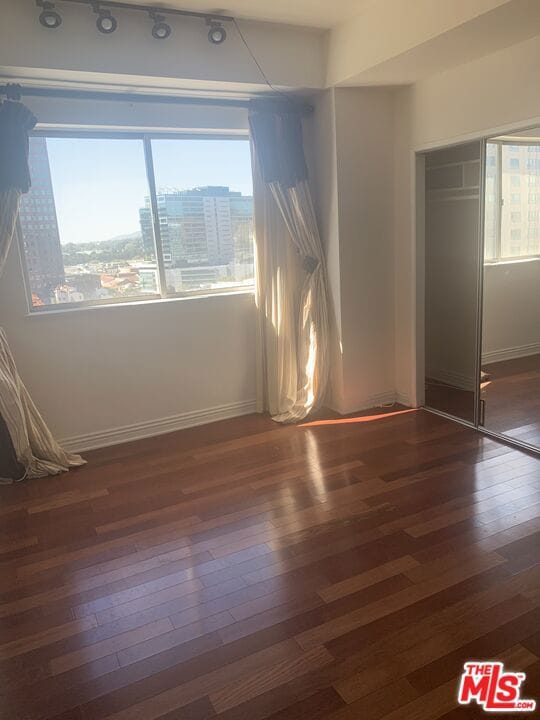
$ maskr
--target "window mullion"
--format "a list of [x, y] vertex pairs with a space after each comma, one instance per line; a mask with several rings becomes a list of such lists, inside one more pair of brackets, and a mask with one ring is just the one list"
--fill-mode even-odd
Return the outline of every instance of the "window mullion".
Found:
[[148, 182], [149, 186], [151, 210], [156, 260], [158, 269], [159, 285], [160, 293], [162, 298], [168, 297], [166, 273], [163, 254], [163, 250], [156, 188], [153, 157], [150, 137], [146, 134], [143, 140]]
[[502, 256], [502, 222], [503, 204], [504, 200], [502, 194], [502, 144], [498, 143], [497, 148], [496, 173], [496, 181], [495, 192], [497, 204], [497, 211], [495, 239], [495, 250], [496, 260], [499, 261]]

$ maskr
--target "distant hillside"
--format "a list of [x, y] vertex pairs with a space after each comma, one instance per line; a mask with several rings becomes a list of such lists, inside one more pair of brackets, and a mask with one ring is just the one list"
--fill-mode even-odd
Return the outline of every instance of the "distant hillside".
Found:
[[65, 265], [76, 265], [91, 262], [110, 262], [135, 259], [143, 257], [143, 245], [141, 232], [139, 231], [125, 235], [120, 235], [100, 242], [82, 243], [69, 243], [61, 247]]

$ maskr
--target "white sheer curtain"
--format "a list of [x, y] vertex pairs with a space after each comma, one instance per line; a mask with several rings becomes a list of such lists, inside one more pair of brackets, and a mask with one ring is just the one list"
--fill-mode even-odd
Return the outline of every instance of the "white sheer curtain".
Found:
[[299, 288], [303, 280], [301, 264], [283, 217], [277, 205], [271, 189], [264, 184], [256, 156], [253, 160], [256, 251], [255, 264], [257, 319], [257, 412], [268, 411], [273, 417], [278, 417], [296, 404], [298, 386], [298, 369], [296, 349], [296, 328]]
[[[23, 472], [17, 477], [0, 477], [0, 482], [11, 482], [29, 478], [36, 478], [59, 473], [86, 462], [79, 456], [65, 452], [54, 439], [34, 404], [17, 371], [4, 331], [0, 327], [0, 415], [7, 430], [11, 447], [2, 449], [6, 453], [12, 451]], [[29, 110], [20, 103], [5, 102], [0, 107], [0, 281], [15, 232], [21, 194], [28, 191], [29, 181], [27, 165], [28, 141], [28, 131], [36, 122]]]
[[295, 112], [254, 109], [250, 114], [250, 123], [254, 172], [256, 257], [256, 294], [258, 313], [258, 411], [268, 410], [277, 422], [294, 422], [304, 418], [324, 401], [329, 375], [328, 340], [329, 330], [327, 288], [325, 259], [309, 188], [302, 144], [301, 118]]
[[5, 191], [0, 193], [0, 278], [4, 268], [15, 231], [15, 227], [18, 215], [21, 191], [15, 188], [10, 188]]

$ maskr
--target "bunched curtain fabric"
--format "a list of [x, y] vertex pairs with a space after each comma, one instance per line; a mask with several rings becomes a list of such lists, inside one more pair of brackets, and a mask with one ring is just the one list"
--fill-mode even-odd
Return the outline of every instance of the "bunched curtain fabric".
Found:
[[[17, 371], [4, 331], [0, 328], [0, 456], [4, 462], [0, 463], [0, 482], [10, 482], [30, 478], [36, 478], [58, 473], [85, 462], [80, 456], [65, 452], [54, 439], [30, 397]], [[19, 102], [6, 101], [0, 105], [0, 281], [15, 232], [21, 194], [29, 191], [30, 181], [28, 166], [28, 132], [34, 127], [36, 120], [30, 111]]]
[[295, 422], [303, 419], [323, 402], [327, 388], [329, 372], [328, 345], [329, 326], [326, 264], [309, 187], [302, 140], [302, 128], [300, 115], [285, 108], [276, 109], [254, 106], [249, 114], [254, 173], [256, 259], [256, 296], [258, 312], [258, 385], [257, 410], [267, 410], [277, 422]]
[[25, 469], [21, 478], [0, 478], [3, 482], [28, 478], [38, 478], [59, 473], [67, 470], [71, 467], [83, 465], [85, 461], [80, 456], [65, 452], [55, 440], [32, 400], [18, 373], [4, 333], [0, 328], [0, 413], [7, 427], [17, 461]]
[[0, 277], [4, 267], [15, 230], [21, 194], [28, 192], [31, 184], [28, 165], [28, 133], [36, 125], [36, 119], [33, 115], [25, 106], [18, 102], [7, 101], [0, 104]]

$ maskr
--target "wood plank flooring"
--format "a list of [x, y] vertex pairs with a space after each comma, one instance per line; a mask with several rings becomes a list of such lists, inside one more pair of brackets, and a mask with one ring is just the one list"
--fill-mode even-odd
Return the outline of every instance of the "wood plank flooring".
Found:
[[483, 384], [481, 395], [485, 402], [485, 427], [491, 430], [540, 448], [540, 353], [531, 356], [487, 364], [483, 368], [490, 378]]
[[420, 720], [482, 717], [479, 707], [457, 708], [457, 680], [465, 660], [502, 658], [512, 669], [528, 672], [523, 696], [540, 698], [540, 460], [436, 416], [414, 411], [344, 419], [321, 419], [299, 426], [279, 426], [264, 416], [248, 416], [87, 454], [88, 466], [61, 476], [0, 488], [0, 718], [7, 720], [298, 720], [378, 720]]

